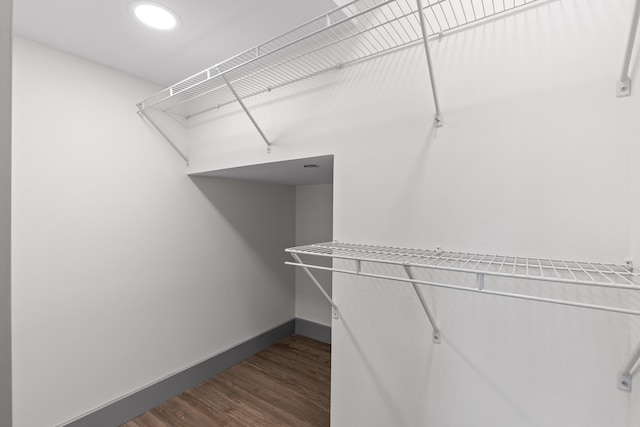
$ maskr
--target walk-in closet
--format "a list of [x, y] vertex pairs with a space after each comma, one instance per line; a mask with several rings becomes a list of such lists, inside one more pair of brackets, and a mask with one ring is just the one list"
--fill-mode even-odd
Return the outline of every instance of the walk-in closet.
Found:
[[217, 426], [634, 427], [640, 422], [640, 99], [639, 0], [243, 0], [239, 1], [117, 0], [0, 0], [0, 427], [188, 427]]

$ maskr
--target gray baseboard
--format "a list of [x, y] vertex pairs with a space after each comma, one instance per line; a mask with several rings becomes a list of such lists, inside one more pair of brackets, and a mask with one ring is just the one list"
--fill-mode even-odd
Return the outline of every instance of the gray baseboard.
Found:
[[297, 318], [295, 320], [295, 333], [299, 335], [305, 336], [331, 345], [331, 327], [303, 319]]
[[165, 401], [197, 385], [264, 349], [293, 334], [297, 331], [298, 321], [291, 320], [222, 353], [183, 371], [173, 375], [144, 389], [122, 398], [80, 418], [65, 424], [66, 427], [117, 427]]

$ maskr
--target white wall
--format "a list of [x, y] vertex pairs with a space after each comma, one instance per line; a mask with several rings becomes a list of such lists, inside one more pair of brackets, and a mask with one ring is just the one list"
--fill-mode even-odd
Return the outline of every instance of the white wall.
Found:
[[136, 104], [158, 88], [129, 76], [24, 40], [16, 40], [14, 63], [13, 138], [14, 142], [13, 249], [13, 285], [14, 427], [50, 426], [60, 424], [214, 355], [294, 317], [294, 273], [284, 265], [284, 249], [294, 243], [295, 193], [293, 188], [201, 178], [188, 178], [184, 161], [136, 114]]
[[[640, 132], [640, 120], [638, 120], [638, 112], [640, 112], [640, 94], [638, 83], [640, 79], [639, 64], [638, 60], [640, 57], [640, 35], [637, 35], [635, 43], [636, 49], [633, 58], [631, 75], [634, 79], [635, 86], [632, 88], [633, 92], [632, 96], [629, 100], [633, 114], [631, 121], [632, 125], [631, 138], [635, 142], [631, 144], [631, 148], [629, 157], [631, 172], [631, 182], [629, 194], [630, 206], [631, 210], [630, 215], [631, 221], [631, 249], [630, 258], [634, 261], [637, 272], [640, 265], [640, 221], [637, 219], [640, 218], [640, 168], [638, 164], [640, 157], [640, 144], [637, 143]], [[634, 373], [636, 374], [634, 386], [636, 391], [632, 394], [631, 399], [632, 414], [631, 419], [631, 426], [640, 424], [640, 388], [637, 368]], [[630, 339], [632, 348], [640, 344], [640, 317], [632, 321]], [[640, 296], [634, 298], [635, 307], [640, 306]]]
[[[304, 185], [296, 187], [296, 205], [295, 234], [296, 246], [333, 240], [333, 184], [322, 184], [320, 185]], [[329, 326], [331, 325], [331, 307], [304, 271], [296, 269], [296, 297], [295, 308], [296, 318], [303, 319]], [[318, 271], [316, 277], [330, 296], [332, 279], [330, 272]], [[331, 259], [316, 260], [320, 265], [331, 266]]]
[[[418, 46], [247, 100], [248, 106], [274, 144], [271, 156], [264, 153], [259, 137], [237, 106], [221, 109], [210, 127], [206, 121], [191, 128], [192, 172], [322, 154], [334, 154], [334, 238], [341, 241], [478, 252], [620, 262], [637, 246], [637, 206], [632, 210], [639, 191], [637, 145], [638, 90], [632, 98], [615, 98], [615, 88], [629, 24], [631, 1], [542, 1], [522, 12], [453, 33], [431, 43], [445, 126], [432, 129], [433, 108], [429, 93], [423, 50]], [[616, 377], [630, 350], [630, 318], [620, 315], [427, 289], [424, 295], [433, 303], [443, 335], [443, 344], [432, 345], [427, 320], [409, 286], [334, 275], [333, 294], [345, 317], [333, 323], [332, 394], [332, 426], [481, 426], [592, 427], [633, 425], [631, 396], [615, 388]], [[629, 296], [598, 291], [490, 280], [488, 287], [527, 287], [532, 293], [607, 303], [634, 304]], [[469, 279], [450, 275], [440, 279], [466, 284]]]
[[0, 0], [0, 426], [11, 426], [11, 30], [12, 2], [8, 0]]

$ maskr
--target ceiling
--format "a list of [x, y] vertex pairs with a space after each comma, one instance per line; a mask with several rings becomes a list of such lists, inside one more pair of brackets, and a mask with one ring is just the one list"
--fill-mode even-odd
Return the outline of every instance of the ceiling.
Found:
[[180, 17], [181, 25], [174, 31], [159, 31], [144, 26], [137, 21], [129, 11], [129, 5], [134, 0], [14, 0], [14, 33], [18, 35], [128, 73], [163, 86], [168, 86], [284, 32], [304, 22], [331, 10], [344, 1], [316, 0], [152, 0], [169, 8]]
[[[226, 169], [212, 171], [194, 174], [196, 176], [204, 176], [262, 182], [274, 184], [287, 185], [295, 185], [328, 184], [333, 183], [333, 155], [306, 158], [260, 164]], [[314, 168], [312, 167], [303, 167], [306, 165], [318, 165]]]

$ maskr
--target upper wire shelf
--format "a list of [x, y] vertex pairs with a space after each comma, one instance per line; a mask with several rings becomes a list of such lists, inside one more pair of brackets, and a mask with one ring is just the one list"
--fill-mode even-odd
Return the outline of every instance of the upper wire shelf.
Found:
[[[356, 0], [301, 25], [290, 31], [213, 66], [163, 90], [145, 100], [138, 105], [141, 111], [151, 108], [183, 116], [187, 118], [237, 101], [236, 95], [230, 88], [228, 82], [234, 87], [240, 99], [247, 98], [318, 74], [357, 61], [423, 40], [417, 6], [413, 0]], [[508, 12], [532, 3], [537, 0], [427, 0], [424, 6], [424, 15], [428, 37], [440, 34]]]
[[513, 256], [491, 255], [416, 249], [408, 249], [333, 242], [328, 242], [290, 248], [286, 252], [304, 255], [310, 255], [360, 261], [391, 264], [477, 274], [583, 285], [636, 290], [640, 290], [640, 274], [633, 273], [628, 265], [573, 261]]

